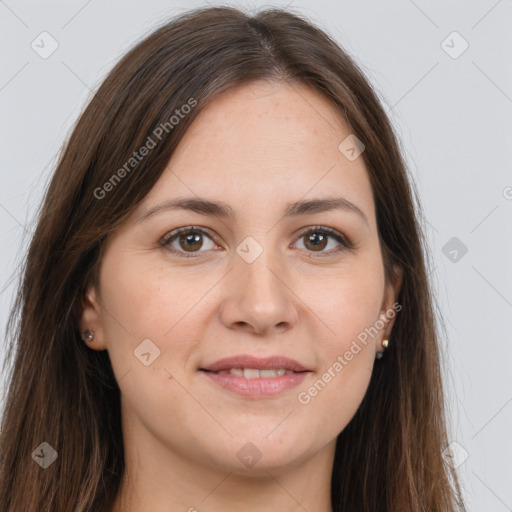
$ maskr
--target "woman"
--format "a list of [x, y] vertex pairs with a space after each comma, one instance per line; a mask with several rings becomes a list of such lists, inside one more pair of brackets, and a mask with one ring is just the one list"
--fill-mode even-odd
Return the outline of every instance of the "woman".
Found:
[[327, 35], [297, 14], [272, 8], [252, 17], [231, 7], [191, 10], [155, 31], [127, 54], [109, 74], [81, 116], [63, 152], [48, 189], [24, 268], [24, 279], [9, 323], [14, 359], [1, 433], [0, 508], [3, 512], [42, 510], [52, 511], [259, 510], [458, 512], [464, 507], [456, 473], [442, 458], [448, 445], [433, 302], [426, 275], [421, 232], [409, 180], [394, 132], [369, 83], [349, 56]]

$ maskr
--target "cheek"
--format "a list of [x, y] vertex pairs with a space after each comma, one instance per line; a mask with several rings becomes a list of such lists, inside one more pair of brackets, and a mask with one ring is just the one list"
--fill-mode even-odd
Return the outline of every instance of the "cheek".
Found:
[[336, 356], [333, 360], [310, 386], [300, 396], [301, 407], [306, 410], [309, 418], [314, 418], [315, 430], [323, 433], [326, 438], [334, 438], [345, 428], [355, 415], [367, 391], [371, 376], [374, 360], [373, 351], [368, 347], [363, 347], [359, 353], [355, 354], [350, 361], [343, 357], [343, 353]]
[[[174, 372], [177, 367], [182, 367], [196, 347], [192, 340], [197, 338], [194, 332], [200, 325], [198, 316], [209, 299], [207, 293], [218, 280], [218, 276], [193, 274], [185, 269], [172, 273], [161, 263], [150, 265], [143, 261], [148, 256], [126, 253], [113, 253], [104, 261], [102, 287], [103, 323], [108, 350], [116, 376], [120, 378], [130, 372], [146, 372], [151, 378], [156, 377], [156, 369], [161, 380], [168, 380], [169, 374], [165, 371]], [[144, 354], [149, 351], [151, 373], [147, 371], [143, 363], [137, 357], [138, 353]], [[157, 389], [158, 384], [154, 382], [150, 385]]]
[[377, 259], [371, 264], [359, 264], [345, 268], [328, 280], [323, 281], [321, 293], [309, 293], [308, 304], [322, 320], [326, 327], [324, 339], [326, 351], [332, 356], [333, 352], [345, 351], [350, 345], [351, 341], [367, 329], [373, 326], [379, 317], [384, 291], [384, 277], [383, 270]]
[[197, 287], [189, 285], [186, 278], [169, 272], [160, 264], [148, 264], [149, 258], [147, 254], [131, 254], [128, 250], [123, 253], [112, 253], [109, 259], [104, 262], [102, 289], [103, 302], [108, 306], [107, 322], [114, 325], [114, 329], [123, 329], [131, 334], [136, 338], [153, 336], [161, 338], [184, 316], [194, 300], [198, 300], [200, 291]]
[[375, 342], [378, 333], [375, 324], [379, 319], [383, 290], [383, 274], [379, 273], [378, 261], [371, 273], [366, 266], [366, 271], [338, 276], [324, 291], [323, 297], [317, 297], [313, 309], [321, 313], [321, 319], [329, 328], [322, 329], [323, 335], [317, 336], [318, 344], [318, 353], [321, 359], [320, 366], [316, 380], [309, 388], [302, 389], [303, 394], [298, 401], [305, 406], [329, 416], [321, 419], [333, 429], [333, 433], [344, 428], [356, 412], [367, 390], [371, 376], [375, 359]]
[[[102, 285], [102, 299], [108, 312], [104, 316], [104, 326], [110, 360], [124, 400], [130, 409], [149, 430], [153, 430], [156, 424], [165, 426], [167, 436], [179, 438], [183, 422], [193, 421], [190, 417], [200, 415], [182, 386], [188, 384], [182, 377], [184, 365], [195, 346], [191, 341], [194, 337], [191, 328], [197, 324], [193, 307], [205, 293], [197, 286], [190, 286], [187, 278], [170, 274], [161, 266], [138, 266], [137, 258], [119, 257], [106, 262], [104, 278]], [[164, 433], [153, 431], [154, 436], [160, 436]], [[178, 410], [180, 422], [174, 421]]]
[[318, 352], [321, 360], [316, 377], [299, 391], [298, 401], [305, 410], [309, 418], [307, 421], [314, 423], [316, 429], [323, 432], [326, 437], [338, 435], [352, 419], [366, 394], [371, 377], [375, 360], [375, 351], [373, 338], [367, 333], [375, 320], [374, 309], [371, 302], [359, 301], [338, 303], [339, 306], [345, 306], [332, 315], [330, 324], [335, 334], [330, 333], [326, 336], [318, 336], [319, 346]]

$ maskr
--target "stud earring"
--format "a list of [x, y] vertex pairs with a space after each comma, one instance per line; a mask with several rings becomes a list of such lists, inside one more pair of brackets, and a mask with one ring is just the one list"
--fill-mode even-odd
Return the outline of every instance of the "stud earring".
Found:
[[378, 351], [376, 354], [376, 359], [380, 359], [382, 358], [384, 354], [384, 350], [388, 348], [389, 341], [390, 340], [386, 339], [382, 341], [382, 345], [384, 348], [385, 349], [382, 351]]
[[83, 334], [83, 339], [88, 342], [90, 342], [93, 340], [94, 336], [94, 334], [92, 330], [91, 329], [87, 329]]

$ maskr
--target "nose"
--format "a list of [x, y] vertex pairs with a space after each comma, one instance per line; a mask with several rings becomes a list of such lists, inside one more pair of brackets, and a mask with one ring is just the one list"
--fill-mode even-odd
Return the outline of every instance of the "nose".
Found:
[[297, 306], [298, 299], [290, 288], [289, 280], [283, 266], [276, 262], [276, 258], [270, 261], [265, 250], [254, 262], [248, 263], [235, 255], [233, 271], [229, 272], [224, 281], [223, 299], [220, 308], [220, 315], [221, 321], [228, 329], [258, 334], [278, 334], [283, 333], [292, 328], [297, 322], [299, 316]]

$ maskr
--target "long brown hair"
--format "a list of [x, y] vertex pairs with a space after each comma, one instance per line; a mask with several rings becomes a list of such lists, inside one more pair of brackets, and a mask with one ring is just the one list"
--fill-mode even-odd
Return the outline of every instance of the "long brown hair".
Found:
[[[21, 270], [22, 276], [7, 328], [9, 351], [3, 370], [9, 363], [8, 392], [2, 423], [0, 445], [0, 511], [8, 512], [56, 511], [60, 512], [111, 511], [124, 471], [119, 391], [107, 352], [88, 349], [79, 332], [79, 305], [88, 284], [97, 282], [103, 242], [129, 215], [158, 180], [185, 131], [203, 107], [227, 89], [256, 79], [308, 84], [321, 91], [344, 116], [351, 130], [365, 145], [364, 160], [372, 184], [380, 239], [388, 279], [395, 263], [404, 270], [398, 302], [403, 306], [395, 321], [386, 355], [376, 363], [367, 393], [355, 416], [338, 436], [331, 485], [333, 511], [370, 512], [453, 512], [465, 510], [456, 472], [443, 461], [442, 452], [448, 446], [434, 299], [427, 278], [428, 253], [425, 246], [419, 201], [403, 161], [395, 133], [373, 89], [356, 64], [331, 37], [297, 13], [273, 7], [251, 16], [232, 7], [207, 7], [186, 12], [162, 26], [131, 49], [110, 72], [81, 115], [62, 152], [39, 212], [37, 225]], [[44, 470], [32, 454], [44, 441], [58, 453], [57, 459]], [[129, 159], [148, 142], [148, 136], [156, 143], [146, 155], [135, 163]], [[177, 108], [193, 104], [177, 123], [170, 121]]]

